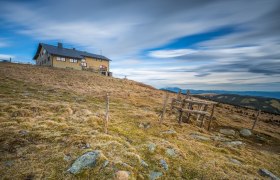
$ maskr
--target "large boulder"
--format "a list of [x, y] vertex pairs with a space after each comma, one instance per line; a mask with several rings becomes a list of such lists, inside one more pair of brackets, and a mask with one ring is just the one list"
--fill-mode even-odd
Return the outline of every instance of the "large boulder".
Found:
[[75, 161], [72, 165], [67, 171], [73, 174], [77, 174], [81, 172], [81, 170], [85, 169], [86, 168], [94, 167], [95, 166], [97, 161], [100, 156], [101, 152], [96, 150], [94, 151], [88, 152], [84, 154], [75, 160]]
[[241, 129], [240, 132], [241, 136], [246, 137], [248, 137], [252, 135], [252, 132], [248, 129]]
[[220, 132], [222, 134], [230, 136], [234, 136], [235, 135], [235, 131], [232, 129], [220, 129], [219, 133]]
[[259, 173], [260, 175], [268, 177], [272, 180], [280, 180], [280, 178], [275, 175], [271, 172], [266, 169], [259, 169]]

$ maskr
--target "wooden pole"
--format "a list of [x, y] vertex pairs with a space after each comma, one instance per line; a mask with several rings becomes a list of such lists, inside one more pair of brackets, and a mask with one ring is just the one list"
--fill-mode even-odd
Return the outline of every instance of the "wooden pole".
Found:
[[160, 120], [160, 123], [161, 125], [164, 119], [164, 116], [166, 111], [166, 107], [169, 95], [167, 92], [166, 93], [163, 104], [163, 109]]
[[254, 129], [259, 117], [260, 113], [262, 112], [259, 110], [256, 117], [252, 127], [252, 131]]
[[181, 97], [181, 88], [178, 92], [177, 96], [177, 100], [180, 100], [181, 99], [180, 95]]
[[108, 131], [108, 127], [109, 115], [109, 93], [107, 93], [106, 98], [106, 108], [105, 123], [105, 132], [107, 135]]
[[215, 104], [213, 104], [210, 118], [208, 128], [208, 132], [210, 130], [211, 124], [213, 117], [215, 108]]
[[187, 89], [186, 98], [187, 99], [189, 99], [190, 93], [189, 89], [188, 91]]

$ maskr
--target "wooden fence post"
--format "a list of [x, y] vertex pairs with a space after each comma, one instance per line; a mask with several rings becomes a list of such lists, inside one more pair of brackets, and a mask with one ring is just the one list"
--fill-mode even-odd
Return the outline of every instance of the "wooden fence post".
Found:
[[210, 118], [209, 122], [208, 131], [210, 130], [211, 124], [213, 117], [215, 108], [215, 104], [213, 104], [213, 105]]
[[163, 109], [160, 120], [160, 123], [161, 125], [164, 119], [164, 114], [165, 116], [167, 102], [168, 102], [169, 95], [166, 91], [166, 93], [163, 104]]
[[106, 98], [106, 108], [105, 123], [105, 132], [107, 135], [108, 131], [108, 127], [109, 115], [109, 93], [107, 93]]
[[180, 100], [181, 98], [181, 88], [178, 92], [177, 96], [177, 100]]
[[254, 128], [258, 120], [258, 118], [260, 114], [261, 111], [259, 110], [256, 117], [251, 130], [253, 131]]

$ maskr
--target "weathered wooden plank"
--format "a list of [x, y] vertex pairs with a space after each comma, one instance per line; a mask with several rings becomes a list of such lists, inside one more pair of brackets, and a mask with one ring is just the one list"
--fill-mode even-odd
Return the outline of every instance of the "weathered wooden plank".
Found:
[[204, 115], [209, 116], [210, 116], [210, 113], [209, 113], [205, 111], [194, 110], [186, 109], [182, 108], [178, 106], [174, 106], [174, 108], [178, 109], [179, 111], [191, 113]]
[[252, 129], [253, 131], [258, 120], [259, 116], [261, 112], [260, 110], [259, 110], [256, 117], [252, 127]]
[[213, 104], [210, 117], [208, 128], [208, 132], [210, 129], [211, 124], [213, 117], [215, 108], [215, 104], [214, 106]]
[[212, 102], [206, 101], [197, 100], [191, 99], [193, 100], [189, 99], [184, 99], [185, 102], [194, 104], [203, 105], [209, 105], [218, 104], [216, 102]]

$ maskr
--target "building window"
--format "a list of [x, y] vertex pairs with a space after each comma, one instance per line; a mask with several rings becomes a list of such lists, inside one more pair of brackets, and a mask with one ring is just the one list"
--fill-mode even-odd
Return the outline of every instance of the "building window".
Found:
[[48, 56], [48, 61], [50, 61], [50, 56]]
[[77, 63], [78, 62], [77, 59], [69, 59], [70, 63]]
[[83, 67], [87, 67], [87, 63], [85, 62], [81, 62], [81, 66]]
[[64, 57], [57, 57], [57, 61], [64, 61], [65, 62], [66, 61]]

